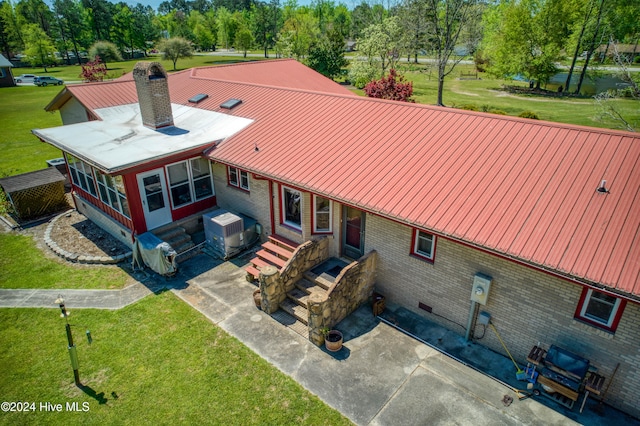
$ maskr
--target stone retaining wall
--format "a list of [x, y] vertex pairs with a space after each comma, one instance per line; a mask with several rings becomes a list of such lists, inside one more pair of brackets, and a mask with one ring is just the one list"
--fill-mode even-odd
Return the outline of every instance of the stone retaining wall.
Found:
[[313, 343], [320, 345], [324, 343], [324, 336], [323, 329], [332, 328], [369, 299], [372, 294], [376, 276], [377, 258], [377, 251], [372, 251], [356, 261], [346, 266], [336, 278], [326, 295], [313, 293], [308, 297], [309, 325], [309, 338]]
[[279, 271], [274, 267], [266, 267], [261, 271], [259, 279], [262, 298], [262, 308], [266, 313], [270, 314], [278, 310], [281, 303], [286, 299], [287, 295], [294, 287], [296, 282], [300, 280], [305, 272], [313, 268], [328, 259], [328, 252], [329, 242], [327, 238], [323, 237], [315, 241], [308, 241], [297, 247], [292, 256]]

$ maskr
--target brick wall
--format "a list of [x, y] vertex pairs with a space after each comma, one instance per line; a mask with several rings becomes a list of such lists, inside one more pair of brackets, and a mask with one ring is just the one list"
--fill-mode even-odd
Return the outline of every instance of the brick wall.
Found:
[[[376, 251], [378, 255], [376, 290], [384, 295], [389, 302], [399, 304], [428, 319], [464, 336], [470, 308], [470, 300], [473, 277], [477, 272], [493, 277], [487, 304], [477, 310], [490, 313], [492, 321], [515, 359], [522, 365], [526, 365], [526, 356], [533, 345], [540, 343], [547, 346], [555, 344], [590, 359], [605, 377], [610, 378], [618, 361], [620, 366], [606, 396], [608, 403], [640, 418], [637, 396], [640, 390], [640, 305], [628, 302], [615, 335], [578, 321], [573, 318], [582, 290], [582, 286], [443, 238], [437, 238], [435, 256], [433, 263], [411, 256], [412, 228], [368, 213], [366, 219], [365, 240], [365, 252]], [[260, 187], [251, 180], [251, 195], [226, 187], [226, 168], [216, 164], [215, 169], [217, 194], [220, 206], [255, 217], [265, 225], [269, 223], [268, 186], [264, 180]], [[301, 233], [280, 226], [279, 186], [273, 185], [276, 233], [299, 242], [314, 238], [311, 232], [312, 207], [310, 194], [305, 195], [303, 203], [303, 229]], [[333, 235], [328, 236], [330, 256], [339, 256], [342, 207], [333, 202]], [[471, 336], [483, 337], [476, 342], [500, 353], [507, 355], [491, 328], [483, 334], [483, 326], [478, 325]], [[419, 301], [432, 308], [431, 314], [418, 307]]]
[[[606, 396], [609, 403], [635, 416], [640, 416], [637, 397], [640, 393], [640, 350], [637, 343], [640, 339], [640, 305], [628, 302], [616, 333], [612, 334], [573, 319], [582, 291], [582, 286], [442, 238], [437, 239], [435, 257], [433, 264], [410, 256], [412, 228], [372, 215], [367, 215], [365, 251], [376, 250], [379, 256], [376, 290], [385, 295], [388, 301], [399, 304], [464, 336], [469, 313], [471, 289], [474, 275], [479, 272], [491, 276], [493, 280], [486, 307], [481, 305], [478, 310], [490, 313], [492, 321], [515, 359], [522, 365], [526, 365], [526, 356], [533, 345], [539, 342], [543, 345], [555, 344], [585, 357], [609, 379], [619, 361], [620, 366]], [[478, 343], [507, 355], [494, 333], [489, 328]], [[431, 314], [417, 307], [420, 301], [434, 309]], [[473, 335], [481, 336], [483, 329], [478, 324]]]

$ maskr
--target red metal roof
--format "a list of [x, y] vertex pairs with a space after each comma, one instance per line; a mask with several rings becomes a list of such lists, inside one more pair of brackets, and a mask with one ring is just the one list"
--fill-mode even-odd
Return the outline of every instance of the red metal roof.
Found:
[[[296, 88], [311, 91], [349, 95], [354, 95], [351, 91], [296, 61], [292, 59], [275, 59], [204, 67], [200, 67], [179, 72], [188, 73], [191, 78], [201, 78], [211, 80], [218, 80], [287, 88]], [[127, 73], [116, 81], [133, 81], [132, 73]]]
[[[291, 89], [204, 79], [201, 72], [173, 74], [170, 78], [171, 102], [183, 104], [196, 93], [210, 94], [198, 107], [218, 111], [220, 104], [230, 98], [243, 99], [243, 103], [228, 113], [256, 120], [251, 126], [224, 142], [210, 153], [211, 159], [236, 166], [360, 208], [582, 282], [601, 284], [622, 293], [640, 296], [640, 135], [437, 107]], [[132, 82], [68, 87], [90, 109], [109, 102], [127, 103], [136, 97]], [[604, 178], [610, 193], [595, 191]]]

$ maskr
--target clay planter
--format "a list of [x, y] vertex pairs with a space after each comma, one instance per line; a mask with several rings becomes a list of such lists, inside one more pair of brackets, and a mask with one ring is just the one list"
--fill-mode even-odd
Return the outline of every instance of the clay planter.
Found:
[[261, 294], [260, 289], [256, 289], [253, 293], [253, 297], [254, 301], [255, 304], [258, 309], [261, 309]]
[[325, 346], [328, 351], [335, 352], [342, 348], [343, 340], [343, 336], [341, 332], [337, 330], [329, 330], [325, 335]]

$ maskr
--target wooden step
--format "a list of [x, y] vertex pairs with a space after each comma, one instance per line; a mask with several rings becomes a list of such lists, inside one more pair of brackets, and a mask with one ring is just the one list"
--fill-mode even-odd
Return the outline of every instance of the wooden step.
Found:
[[309, 293], [300, 289], [296, 287], [294, 287], [294, 289], [287, 293], [287, 297], [299, 305], [304, 307], [308, 309], [307, 301], [309, 297]]
[[303, 276], [308, 280], [314, 283], [319, 286], [325, 290], [328, 290], [329, 288], [333, 283], [333, 282], [326, 279], [319, 275], [317, 275], [310, 271], [306, 271]]
[[307, 293], [307, 294], [311, 294], [313, 292], [319, 292], [322, 294], [326, 294], [326, 289], [304, 278], [303, 278], [296, 282], [295, 286], [299, 289]]
[[307, 339], [309, 338], [309, 329], [307, 325], [298, 320], [294, 317], [280, 308], [277, 311], [271, 314], [271, 317], [289, 329], [293, 331]]
[[256, 280], [260, 277], [259, 276], [260, 271], [252, 265], [250, 265], [245, 268], [245, 269], [248, 274], [252, 276], [254, 280]]
[[287, 298], [280, 304], [280, 308], [291, 315], [304, 324], [308, 326], [308, 310], [302, 306], [298, 304]]
[[268, 241], [263, 244], [262, 243], [263, 250], [264, 249], [277, 255], [287, 260], [292, 257], [292, 251], [291, 251], [286, 248], [277, 245]]
[[256, 257], [250, 260], [250, 262], [256, 267], [259, 269], [261, 269], [266, 266], [273, 266], [273, 265], [260, 258]]
[[268, 239], [274, 244], [285, 248], [291, 251], [292, 252], [300, 245], [284, 237], [277, 235], [273, 234], [268, 236]]
[[286, 261], [275, 255], [268, 252], [269, 251], [263, 250], [259, 250], [256, 254], [258, 257], [274, 265], [279, 269], [283, 267], [285, 265]]

